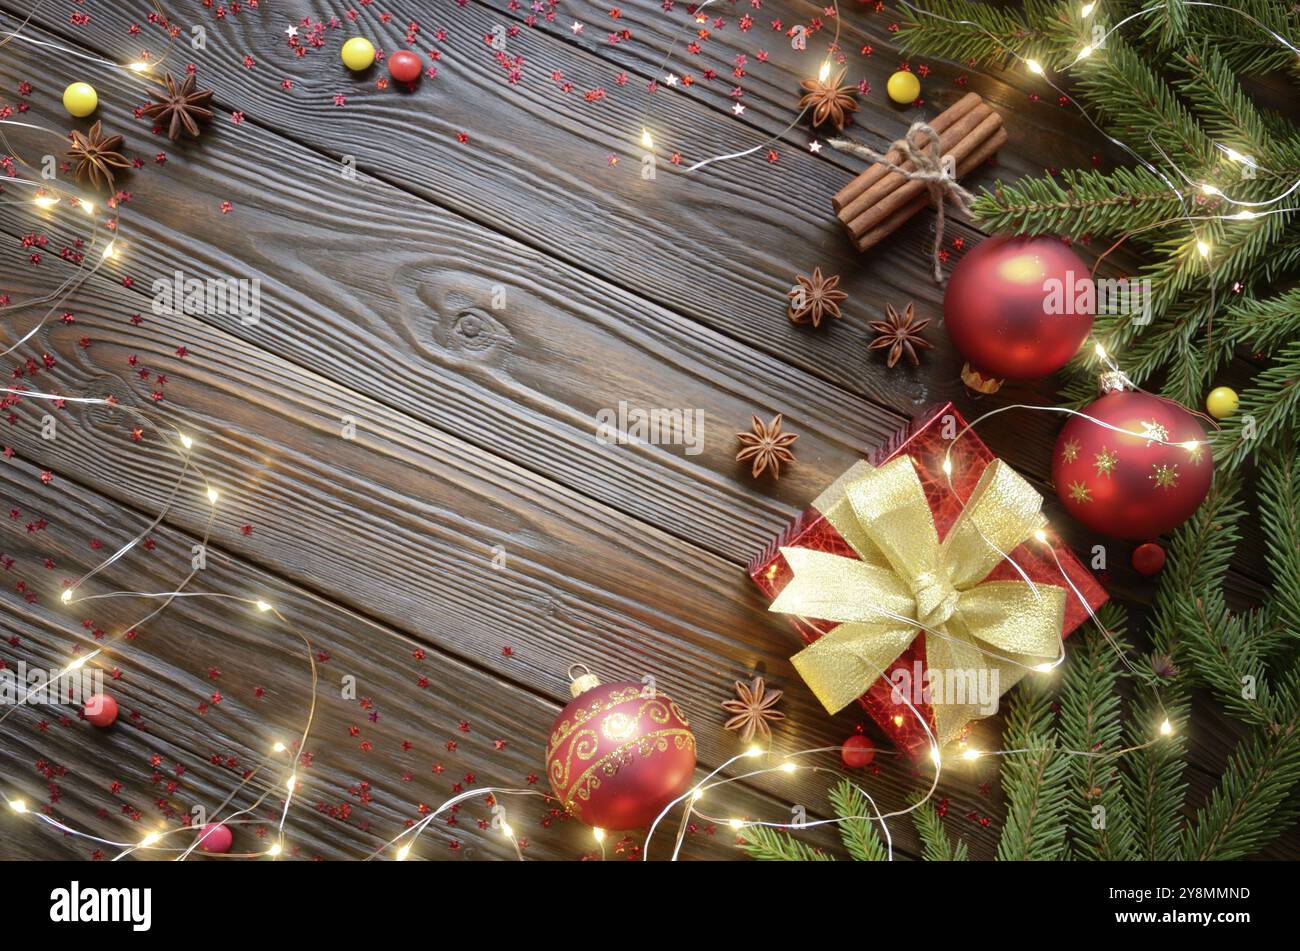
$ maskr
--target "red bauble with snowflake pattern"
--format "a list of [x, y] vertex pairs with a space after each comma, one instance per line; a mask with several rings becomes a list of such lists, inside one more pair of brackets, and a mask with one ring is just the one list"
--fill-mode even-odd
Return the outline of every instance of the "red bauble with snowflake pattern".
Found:
[[600, 829], [621, 831], [645, 828], [691, 785], [696, 763], [696, 744], [690, 726], [678, 705], [650, 684], [625, 682], [604, 684], [588, 672], [574, 679], [570, 689], [574, 699], [562, 710], [553, 725], [546, 750], [547, 770], [553, 791], [567, 811], [586, 824]]
[[1086, 416], [1072, 416], [1058, 438], [1053, 454], [1052, 475], [1057, 494], [1070, 514], [1088, 528], [1113, 538], [1149, 539], [1174, 529], [1194, 513], [1209, 491], [1213, 469], [1205, 432], [1197, 417], [1178, 404], [1153, 395], [1122, 388], [1104, 396], [1082, 410]]

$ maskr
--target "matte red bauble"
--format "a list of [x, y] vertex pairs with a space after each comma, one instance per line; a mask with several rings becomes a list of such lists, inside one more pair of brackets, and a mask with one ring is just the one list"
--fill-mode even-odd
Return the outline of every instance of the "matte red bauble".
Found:
[[1078, 255], [1058, 239], [1043, 237], [1001, 237], [987, 239], [965, 255], [951, 273], [944, 299], [944, 322], [955, 348], [968, 361], [961, 375], [968, 386], [985, 393], [995, 392], [1004, 379], [1024, 380], [1044, 377], [1061, 368], [1076, 354], [1092, 328], [1095, 303], [1090, 272]]
[[403, 50], [392, 53], [388, 58], [387, 63], [390, 74], [394, 80], [410, 83], [416, 81], [422, 73], [423, 65], [418, 54]]
[[607, 830], [632, 830], [646, 827], [690, 785], [696, 763], [696, 741], [680, 708], [669, 698], [636, 682], [602, 684], [588, 673], [575, 679], [570, 688], [575, 698], [559, 715], [552, 728], [546, 755], [548, 773], [554, 793], [569, 812], [588, 825]]
[[1136, 547], [1131, 557], [1131, 564], [1138, 573], [1149, 577], [1158, 574], [1163, 568], [1166, 561], [1166, 556], [1162, 547], [1154, 542], [1146, 542]]
[[1056, 491], [1069, 513], [1086, 527], [1108, 536], [1127, 539], [1149, 539], [1174, 529], [1194, 513], [1203, 500], [1211, 483], [1213, 466], [1204, 430], [1196, 417], [1176, 403], [1137, 391], [1121, 390], [1104, 396], [1081, 411], [1117, 429], [1112, 429], [1081, 416], [1073, 416], [1062, 430], [1054, 449], [1052, 473]]

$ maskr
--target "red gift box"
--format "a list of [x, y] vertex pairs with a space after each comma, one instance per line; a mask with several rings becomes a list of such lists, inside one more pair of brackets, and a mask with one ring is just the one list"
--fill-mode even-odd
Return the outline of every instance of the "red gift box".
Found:
[[[950, 402], [924, 413], [869, 457], [870, 468], [876, 469], [901, 456], [909, 457], [919, 476], [940, 540], [953, 525], [994, 454], [981, 442]], [[751, 578], [769, 598], [774, 600], [794, 575], [780, 549], [796, 546], [854, 559], [859, 556], [825, 514], [834, 505], [848, 505], [842, 486], [870, 470], [861, 462], [849, 470], [756, 557], [749, 567]], [[1066, 590], [1062, 637], [1067, 637], [1109, 597], [1094, 578], [1053, 531], [1045, 528], [1046, 544], [1020, 544], [1009, 555], [1035, 583], [1056, 585]], [[858, 701], [898, 748], [916, 757], [930, 747], [930, 735], [907, 706], [900, 702], [893, 679], [899, 670], [909, 677], [916, 671], [925, 671], [926, 657], [923, 633], [918, 636]], [[805, 642], [811, 643], [838, 626], [837, 622], [788, 615]], [[1010, 561], [1002, 561], [986, 576], [988, 581], [1023, 581]], [[927, 703], [916, 703], [916, 708], [934, 729], [934, 711]], [[942, 466], [946, 457], [951, 460], [951, 483]], [[1061, 578], [1064, 572], [1074, 590]]]

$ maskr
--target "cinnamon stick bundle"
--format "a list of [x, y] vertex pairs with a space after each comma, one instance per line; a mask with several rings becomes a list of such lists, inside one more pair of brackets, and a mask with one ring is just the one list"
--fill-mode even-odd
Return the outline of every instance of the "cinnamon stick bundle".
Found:
[[[866, 250], [883, 240], [930, 203], [930, 190], [926, 182], [909, 178], [878, 163], [865, 170], [834, 197], [832, 206], [859, 250]], [[952, 156], [958, 177], [968, 173], [992, 157], [1008, 138], [999, 116], [975, 93], [969, 93], [928, 124], [938, 134], [940, 156]], [[897, 149], [892, 149], [884, 155], [889, 162], [907, 171], [915, 171], [915, 166]], [[933, 148], [927, 145], [924, 151], [928, 154]]]

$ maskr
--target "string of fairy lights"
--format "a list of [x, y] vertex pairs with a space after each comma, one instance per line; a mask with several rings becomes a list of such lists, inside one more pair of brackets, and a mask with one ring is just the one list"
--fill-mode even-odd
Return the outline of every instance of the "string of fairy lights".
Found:
[[[0, 715], [0, 726], [33, 697], [108, 654], [131, 633], [163, 613], [177, 598], [212, 599], [244, 604], [259, 614], [270, 614], [302, 641], [310, 674], [311, 690], [304, 726], [294, 748], [304, 750], [315, 717], [318, 677], [312, 641], [266, 600], [215, 592], [194, 592], [186, 590], [201, 569], [196, 565], [168, 592], [117, 591], [80, 595], [81, 588], [144, 542], [173, 510], [191, 473], [198, 476], [209, 509], [199, 545], [208, 549], [220, 495], [193, 458], [196, 439], [140, 410], [113, 399], [38, 392], [18, 387], [0, 387], [0, 392], [13, 399], [108, 407], [127, 413], [139, 423], [156, 432], [167, 449], [179, 456], [180, 468], [154, 519], [108, 556], [64, 588], [59, 601], [66, 606], [117, 598], [152, 600], [156, 603], [148, 612], [105, 637], [93, 650], [70, 659], [47, 683], [36, 685]], [[0, 307], [6, 313], [47, 305], [30, 327], [0, 357], [14, 352], [34, 337], [61, 307], [111, 260], [122, 256], [121, 210], [110, 200], [115, 212], [112, 231], [101, 240], [95, 200], [55, 179], [15, 177], [6, 179], [6, 186], [25, 186], [37, 192], [30, 202], [4, 201], [5, 205], [28, 204], [45, 213], [65, 207], [81, 211], [90, 220], [91, 234], [84, 240], [90, 250], [76, 259], [74, 273], [47, 294]], [[179, 834], [194, 834], [188, 826], [150, 831], [139, 842], [123, 842], [78, 830], [46, 812], [32, 810], [19, 794], [0, 791], [13, 814], [29, 815], [64, 834], [120, 849], [115, 861], [142, 850], [186, 858], [203, 842], [200, 836], [183, 848], [169, 848], [164, 841]], [[274, 793], [284, 796], [275, 838], [266, 850], [223, 857], [279, 856], [284, 851], [284, 830], [298, 780], [296, 752], [283, 782], [268, 787], [253, 803], [223, 818], [222, 813], [240, 791], [260, 775], [261, 767], [250, 771], [216, 809], [211, 818], [225, 825], [252, 824], [261, 820], [243, 819]], [[169, 28], [167, 50], [156, 60], [143, 59], [124, 64], [29, 36], [23, 32], [45, 3], [40, 0], [17, 27], [0, 37], [0, 49], [15, 41], [122, 72], [132, 79], [157, 82], [150, 74], [169, 57], [176, 34]], [[10, 142], [3, 127], [23, 128], [63, 138], [62, 133], [30, 123], [5, 118], [0, 121], [0, 143], [14, 160], [29, 169], [33, 167]], [[171, 23], [156, 0], [152, 4], [164, 25]], [[283, 755], [290, 747], [276, 741], [270, 753]]]
[[[269, 752], [293, 755], [289, 765], [268, 767], [285, 777], [266, 784], [254, 801], [221, 819], [222, 811], [261, 775], [262, 766], [246, 775], [215, 811], [211, 820], [228, 826], [258, 822], [248, 817], [272, 795], [283, 796], [275, 838], [265, 850], [224, 856], [229, 858], [278, 857], [286, 850], [286, 825], [299, 783], [298, 754], [305, 749], [316, 714], [319, 680], [311, 639], [268, 601], [233, 594], [187, 591], [199, 569], [190, 570], [169, 592], [116, 591], [80, 595], [81, 589], [140, 544], [174, 509], [191, 473], [198, 477], [209, 507], [202, 543], [206, 548], [215, 521], [219, 494], [194, 460], [195, 438], [109, 398], [77, 397], [6, 387], [0, 390], [11, 397], [104, 406], [123, 410], [157, 431], [180, 460], [179, 472], [156, 517], [146, 527], [65, 588], [60, 601], [69, 606], [103, 599], [134, 598], [157, 602], [145, 616], [112, 635], [93, 651], [70, 660], [59, 672], [59, 680], [111, 651], [130, 631], [156, 618], [179, 598], [220, 600], [250, 608], [255, 615], [270, 615], [302, 643], [310, 673], [310, 697], [302, 730], [293, 748], [277, 741]], [[727, 759], [663, 809], [646, 834], [641, 857], [649, 861], [652, 841], [662, 822], [677, 806], [684, 806], [670, 857], [678, 859], [693, 815], [738, 831], [756, 826], [796, 831], [858, 819], [878, 823], [891, 859], [894, 840], [887, 821], [914, 812], [935, 795], [946, 759], [926, 716], [901, 692], [898, 697], [925, 731], [934, 768], [927, 791], [906, 808], [885, 812], [865, 789], [853, 784], [871, 808], [867, 815], [792, 822], [711, 817], [698, 806], [713, 789], [770, 775], [835, 771], [800, 760], [842, 750], [839, 746], [822, 746], [786, 754], [773, 753], [756, 746]], [[485, 787], [456, 794], [371, 852], [367, 859], [390, 854], [397, 860], [408, 859], [424, 831], [436, 820], [469, 799], [486, 798], [493, 806], [492, 826], [511, 842], [516, 858], [523, 859], [522, 845], [499, 800], [503, 797], [554, 798], [539, 790]], [[13, 814], [32, 817], [64, 834], [121, 849], [115, 861], [140, 852], [185, 859], [203, 842], [190, 826], [153, 830], [136, 842], [122, 842], [78, 830], [45, 812], [32, 810], [21, 797], [4, 792], [4, 798]], [[91, 259], [90, 266], [79, 260], [77, 272], [48, 295], [5, 306], [0, 311], [49, 304], [35, 324], [0, 356], [10, 354], [32, 338], [65, 301], [121, 251], [119, 229]], [[1300, 189], [1300, 179], [1272, 198], [1254, 202], [1234, 198], [1210, 182], [1197, 182], [1170, 161], [1176, 175], [1202, 194], [1220, 198], [1240, 210], [1228, 215], [1183, 216], [1187, 221], [1244, 220], [1296, 210], [1272, 208]], [[38, 189], [30, 204], [45, 212], [63, 204], [83, 212], [91, 221], [90, 248], [94, 251], [100, 239], [94, 201], [57, 183], [15, 178], [7, 181]], [[1146, 749], [1175, 733], [1166, 714], [1146, 743], [1111, 751], [1053, 749], [1048, 751], [1021, 749], [978, 750], [963, 743], [956, 756], [967, 761], [1026, 753], [1112, 758]], [[942, 468], [953, 489], [952, 447], [985, 420], [1008, 411], [1036, 411], [1079, 416], [1116, 432], [1193, 450], [1200, 442], [1168, 443], [1147, 432], [1133, 433], [1074, 409], [1016, 404], [990, 410], [968, 424], [951, 443]], [[21, 34], [39, 8], [39, 3], [18, 28], [0, 38], [0, 48], [16, 40], [97, 63], [145, 79], [159, 61], [121, 64]], [[1063, 579], [1130, 673], [1140, 673], [1064, 570], [1041, 528], [1033, 537], [1050, 552]], [[1186, 210], [1184, 189], [1124, 143], [1106, 133], [1078, 106], [1093, 128], [1163, 180]], [[1105, 32], [1099, 40], [1082, 48], [1071, 66], [1103, 51], [1105, 39], [1129, 23], [1165, 8], [1159, 3], [1130, 15]], [[806, 108], [785, 128], [753, 148], [702, 159], [687, 170], [753, 154], [786, 134], [803, 118]], [[1063, 640], [1055, 661], [1031, 665], [975, 645], [982, 654], [1041, 675], [1052, 672], [1065, 660]], [[1300, 49], [1242, 10], [1199, 0], [1183, 0], [1186, 5], [1231, 11], [1264, 29], [1277, 41], [1300, 56]], [[1065, 95], [1035, 60], [1008, 50], [1025, 68]], [[780, 762], [732, 775], [723, 775], [736, 763], [766, 757]], [[949, 637], [915, 620], [881, 609], [880, 614], [915, 627], [929, 637]], [[1253, 159], [1232, 147], [1214, 143], [1229, 161], [1258, 169]], [[948, 19], [901, 0], [911, 12], [982, 30], [977, 22]], [[12, 120], [0, 120], [0, 142], [21, 161], [2, 132], [5, 125], [52, 131]], [[1025, 570], [974, 526], [979, 533], [1038, 592]], [[1114, 373], [1123, 374], [1109, 353], [1097, 342], [1095, 354]], [[1208, 241], [1197, 234], [1195, 252], [1207, 260], [1212, 250]], [[642, 146], [654, 148], [648, 120], [642, 131]], [[1079, 11], [1085, 20], [1097, 10], [1098, 3], [1088, 2]], [[592, 833], [603, 854], [606, 831], [597, 829]], [[168, 843], [182, 834], [195, 837], [185, 846]], [[824, 81], [833, 65], [827, 57], [818, 74]], [[707, 0], [693, 12], [697, 20], [715, 0]], [[838, 51], [839, 19], [835, 5], [836, 34], [830, 50]], [[674, 38], [659, 69], [661, 73], [677, 44]], [[1, 726], [19, 704], [0, 715]]]

